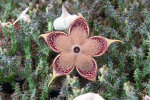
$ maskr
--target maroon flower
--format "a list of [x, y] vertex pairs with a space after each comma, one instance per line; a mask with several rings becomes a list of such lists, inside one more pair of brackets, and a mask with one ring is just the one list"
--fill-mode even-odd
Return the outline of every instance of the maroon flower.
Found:
[[70, 25], [69, 30], [69, 34], [63, 33], [65, 32], [57, 31], [51, 32], [47, 34], [43, 34], [39, 36], [45, 37], [44, 38], [49, 46], [53, 51], [60, 53], [54, 60], [52, 65], [53, 67], [53, 77], [50, 83], [57, 77], [60, 76], [69, 74], [74, 68], [75, 67], [80, 75], [87, 79], [92, 81], [96, 81], [97, 69], [97, 64], [93, 57], [103, 55], [106, 51], [111, 43], [116, 42], [122, 42], [119, 40], [112, 40], [105, 38], [101, 36], [95, 36], [88, 38], [89, 34], [89, 28], [87, 23], [85, 19], [81, 16], [80, 16]]

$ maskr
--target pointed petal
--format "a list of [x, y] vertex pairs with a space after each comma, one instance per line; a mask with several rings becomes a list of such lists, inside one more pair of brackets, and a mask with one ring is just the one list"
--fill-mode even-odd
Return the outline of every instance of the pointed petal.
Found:
[[70, 52], [71, 53], [67, 52], [69, 53], [63, 53], [57, 56], [54, 60], [52, 65], [53, 67], [53, 77], [55, 77], [56, 79], [56, 77], [69, 74], [74, 68], [74, 62], [75, 56]]
[[87, 79], [92, 81], [96, 81], [97, 69], [97, 64], [93, 58], [89, 56], [84, 54], [81, 54], [77, 56], [75, 64], [76, 68], [80, 75]]
[[85, 40], [85, 41], [82, 46], [82, 51], [83, 53], [88, 54], [94, 56], [100, 56], [104, 54], [107, 50], [110, 45], [115, 42], [123, 42], [119, 40], [112, 40], [105, 38], [101, 36], [94, 36], [90, 38]]
[[80, 17], [82, 17], [84, 16], [80, 13], [78, 13], [79, 18]]
[[81, 45], [86, 38], [88, 37], [89, 33], [89, 29], [88, 25], [86, 21], [83, 17], [79, 17], [75, 20], [74, 21], [71, 25], [70, 24], [69, 31], [70, 37], [72, 38], [75, 44], [77, 44]]
[[70, 15], [66, 9], [64, 5], [62, 5], [62, 11], [61, 18], [62, 16], [65, 20], [65, 16], [66, 17]]
[[107, 42], [108, 46], [109, 47], [112, 43], [116, 42], [120, 42], [123, 43], [123, 41], [119, 40], [113, 40], [105, 38]]
[[96, 36], [92, 37], [86, 40], [82, 46], [82, 50], [84, 54], [85, 53], [93, 56], [99, 56], [105, 53], [108, 47], [108, 44], [105, 38], [101, 36]]
[[43, 37], [46, 41], [49, 47], [56, 52], [69, 51], [70, 51], [73, 43], [72, 40], [68, 37], [66, 33], [59, 31], [55, 31], [50, 33], [40, 35], [39, 37]]

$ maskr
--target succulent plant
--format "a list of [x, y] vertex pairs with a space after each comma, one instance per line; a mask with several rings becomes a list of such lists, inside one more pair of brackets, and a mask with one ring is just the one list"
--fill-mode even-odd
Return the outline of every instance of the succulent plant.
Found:
[[114, 42], [123, 42], [119, 40], [112, 40], [105, 38], [101, 36], [95, 36], [88, 38], [89, 34], [89, 28], [87, 23], [84, 17], [80, 14], [79, 13], [79, 17], [73, 21], [69, 28], [69, 34], [59, 31], [56, 31], [45, 34], [40, 35], [40, 37], [43, 37], [47, 43], [50, 48], [54, 51], [60, 53], [54, 60], [53, 63], [53, 77], [50, 83], [52, 82], [52, 80], [59, 76], [66, 75], [70, 73], [74, 68], [74, 66], [75, 66], [79, 74], [85, 78], [92, 81], [96, 81], [97, 71], [97, 64], [93, 57], [98, 56], [100, 56], [104, 54], [110, 45], [111, 44]]

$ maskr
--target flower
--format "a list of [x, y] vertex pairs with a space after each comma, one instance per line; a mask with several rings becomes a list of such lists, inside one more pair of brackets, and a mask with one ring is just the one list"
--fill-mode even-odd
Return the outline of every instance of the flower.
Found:
[[81, 95], [75, 98], [74, 100], [104, 100], [103, 97], [100, 96], [100, 95], [93, 93], [87, 93], [82, 95]]
[[30, 21], [30, 16], [27, 14], [26, 14], [29, 10], [29, 8], [26, 8], [20, 15], [17, 19], [13, 24], [13, 25], [17, 23], [19, 20], [23, 20], [25, 22], [30, 22], [31, 20]]
[[100, 56], [104, 54], [112, 42], [122, 42], [119, 40], [112, 40], [105, 38], [101, 36], [95, 36], [88, 38], [89, 34], [89, 28], [87, 23], [84, 17], [80, 16], [70, 25], [69, 30], [69, 34], [59, 31], [56, 31], [45, 34], [40, 35], [39, 37], [43, 37], [47, 43], [50, 48], [54, 51], [60, 53], [54, 60], [52, 65], [53, 67], [53, 77], [50, 82], [49, 85], [56, 77], [69, 74], [74, 68], [74, 66], [75, 66], [79, 74], [85, 78], [92, 81], [96, 81], [97, 71], [97, 64], [93, 57], [98, 56]]
[[72, 15], [67, 12], [66, 8], [62, 5], [62, 12], [61, 16], [55, 19], [53, 23], [55, 30], [64, 30], [68, 29], [70, 25], [78, 16], [76, 15]]

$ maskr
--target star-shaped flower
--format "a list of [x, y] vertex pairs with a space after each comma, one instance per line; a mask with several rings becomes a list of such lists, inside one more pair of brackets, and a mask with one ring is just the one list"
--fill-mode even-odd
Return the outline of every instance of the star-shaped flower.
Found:
[[74, 68], [75, 67], [79, 74], [85, 78], [92, 81], [96, 81], [97, 71], [97, 64], [93, 57], [98, 56], [100, 56], [104, 54], [112, 42], [122, 42], [119, 40], [112, 40], [105, 38], [101, 36], [95, 36], [88, 38], [89, 34], [89, 29], [88, 24], [84, 18], [83, 16], [79, 15], [79, 17], [75, 20], [72, 23], [69, 28], [69, 34], [59, 31], [56, 31], [45, 34], [40, 35], [40, 37], [42, 36], [45, 40], [50, 48], [54, 51], [60, 53], [54, 60], [52, 65], [53, 67], [53, 77], [50, 83], [57, 77], [60, 76], [69, 74]]

